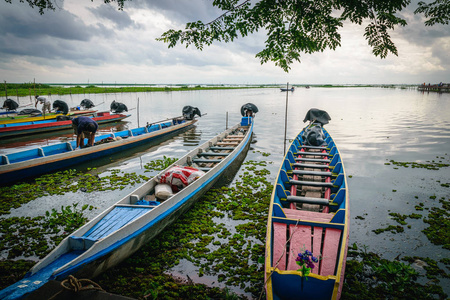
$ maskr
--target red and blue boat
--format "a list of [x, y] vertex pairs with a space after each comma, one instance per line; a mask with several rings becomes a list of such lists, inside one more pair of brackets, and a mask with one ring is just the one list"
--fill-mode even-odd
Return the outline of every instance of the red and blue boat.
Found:
[[[48, 120], [45, 120], [26, 122], [6, 124], [0, 124], [0, 138], [8, 138], [15, 137], [23, 135], [29, 135], [39, 133], [62, 130], [68, 129], [72, 128], [72, 120], [67, 120], [57, 121], [57, 119], [52, 119]], [[99, 124], [101, 124], [120, 121], [130, 116], [125, 114], [112, 114], [109, 112], [92, 112], [91, 115], [85, 115], [92, 118]]]
[[[99, 135], [95, 137], [94, 146], [81, 149], [76, 149], [76, 140], [21, 151], [0, 156], [0, 184], [4, 185], [21, 180], [73, 166], [88, 161], [97, 159], [136, 147], [158, 141], [162, 138], [168, 138], [190, 128], [195, 124], [196, 120], [186, 120], [182, 117], [156, 122], [142, 127]], [[70, 122], [69, 126], [72, 126], [70, 120], [63, 123]]]
[[309, 125], [302, 130], [293, 141], [284, 158], [275, 182], [270, 204], [267, 227], [265, 265], [265, 285], [267, 299], [339, 299], [343, 285], [349, 233], [349, 202], [346, 175], [340, 153], [331, 136], [323, 127], [330, 119], [327, 113], [313, 108], [308, 113], [304, 121], [310, 121]]

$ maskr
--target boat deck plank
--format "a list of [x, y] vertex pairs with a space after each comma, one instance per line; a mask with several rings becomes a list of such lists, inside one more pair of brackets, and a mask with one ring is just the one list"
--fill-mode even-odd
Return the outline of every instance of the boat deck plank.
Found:
[[335, 274], [335, 270], [337, 258], [340, 239], [342, 230], [330, 228], [326, 228], [325, 230], [323, 246], [321, 265], [320, 271], [320, 275], [326, 276]]
[[298, 253], [302, 252], [306, 249], [311, 249], [311, 227], [309, 226], [289, 225], [289, 230], [291, 235], [290, 248], [289, 246], [290, 252], [288, 256], [288, 265], [287, 270], [298, 270], [299, 266], [295, 261], [298, 255]]
[[[306, 250], [310, 250], [316, 258], [321, 256], [320, 265], [316, 264], [316, 268], [311, 271], [322, 276], [335, 275], [335, 271], [339, 246], [342, 232], [340, 229], [328, 228], [323, 228], [319, 226], [289, 225], [289, 229], [284, 223], [273, 222], [274, 243], [273, 250], [273, 267], [277, 267], [281, 270], [298, 270], [299, 268], [295, 261], [297, 254]], [[289, 242], [286, 238], [291, 234]], [[286, 255], [286, 249], [289, 249], [289, 253]]]
[[108, 235], [134, 220], [149, 211], [150, 207], [144, 207], [116, 207], [88, 231], [88, 232], [82, 236], [97, 240]]
[[286, 266], [286, 258], [285, 260], [286, 255], [285, 251], [286, 239], [286, 224], [284, 224], [275, 222], [273, 223], [274, 231], [274, 242], [275, 240], [273, 251], [273, 260], [274, 264], [273, 267], [276, 267], [281, 270], [285, 270]]

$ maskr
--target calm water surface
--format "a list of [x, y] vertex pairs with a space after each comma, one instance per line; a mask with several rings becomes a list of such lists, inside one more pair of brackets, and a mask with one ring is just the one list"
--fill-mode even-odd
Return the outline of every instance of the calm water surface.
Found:
[[[372, 230], [398, 224], [388, 215], [392, 212], [408, 215], [412, 213], [427, 214], [427, 210], [418, 213], [413, 206], [423, 203], [425, 208], [440, 207], [438, 200], [442, 197], [450, 198], [450, 188], [442, 187], [440, 183], [450, 183], [450, 167], [445, 167], [438, 170], [416, 169], [385, 165], [389, 160], [424, 163], [431, 161], [450, 163], [450, 94], [422, 93], [415, 90], [374, 88], [321, 88], [301, 89], [289, 93], [287, 138], [293, 138], [304, 126], [303, 119], [307, 111], [313, 107], [326, 110], [332, 119], [326, 127], [335, 140], [342, 154], [349, 182], [351, 213], [350, 244], [367, 245], [369, 250], [381, 254], [384, 258], [392, 259], [398, 256], [429, 256], [436, 260], [449, 256], [448, 251], [439, 246], [432, 245], [421, 231], [427, 225], [421, 220], [406, 219], [411, 228], [405, 227], [405, 232], [397, 234], [387, 233], [376, 235]], [[233, 125], [240, 120], [240, 107], [247, 102], [255, 103], [259, 109], [255, 122], [256, 141], [246, 160], [270, 160], [274, 163], [268, 166], [274, 180], [283, 156], [286, 94], [277, 89], [251, 89], [247, 90], [229, 90], [91, 95], [53, 96], [49, 98], [53, 101], [59, 99], [66, 101], [71, 106], [77, 106], [85, 97], [93, 100], [99, 110], [109, 110], [110, 103], [114, 100], [125, 103], [131, 116], [119, 125], [101, 126], [101, 132], [120, 130], [171, 117], [180, 115], [184, 105], [196, 106], [206, 115], [199, 119], [196, 129], [172, 139], [155, 148], [137, 153], [130, 158], [113, 157], [114, 161], [101, 167], [102, 171], [117, 167], [124, 171], [144, 174], [143, 164], [165, 156], [180, 157], [190, 149], [214, 136], [225, 129], [227, 111], [229, 124]], [[131, 191], [132, 187], [121, 191], [68, 194], [64, 196], [43, 197], [12, 211], [12, 215], [39, 215], [48, 210], [75, 202], [88, 203], [100, 208], [93, 212], [90, 218]], [[0, 154], [7, 153], [32, 147], [60, 142], [60, 138], [73, 139], [70, 131], [57, 133], [56, 138], [51, 134], [30, 138], [26, 137], [0, 141]], [[196, 271], [184, 264], [173, 271], [186, 274], [193, 278]], [[256, 151], [271, 153], [268, 159]], [[20, 103], [29, 103], [29, 99], [21, 98]], [[204, 276], [203, 281], [213, 280]], [[449, 286], [448, 280], [442, 286]], [[429, 196], [437, 196], [434, 200]]]

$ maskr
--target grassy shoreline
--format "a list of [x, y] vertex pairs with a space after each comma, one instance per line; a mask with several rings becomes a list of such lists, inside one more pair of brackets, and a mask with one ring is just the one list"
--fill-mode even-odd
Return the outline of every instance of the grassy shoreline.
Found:
[[[39, 95], [59, 95], [82, 94], [122, 93], [143, 92], [164, 92], [183, 91], [206, 90], [231, 89], [275, 88], [281, 87], [283, 85], [272, 84], [268, 85], [264, 84], [258, 85], [189, 85], [185, 84], [179, 85], [170, 85], [162, 86], [154, 85], [132, 84], [128, 85], [122, 84], [92, 84], [88, 85], [78, 84], [66, 84], [60, 83], [44, 84], [22, 83], [24, 84], [12, 83], [7, 83], [0, 92], [0, 97], [19, 97]], [[316, 88], [366, 88], [371, 87], [394, 88], [416, 88], [416, 85], [381, 85], [377, 84], [353, 85], [342, 85], [322, 84], [318, 85], [294, 84], [293, 86], [297, 88], [305, 88], [306, 86]]]

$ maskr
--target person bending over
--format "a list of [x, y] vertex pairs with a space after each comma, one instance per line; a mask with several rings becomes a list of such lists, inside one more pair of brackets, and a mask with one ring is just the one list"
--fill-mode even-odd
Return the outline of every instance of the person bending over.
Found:
[[47, 100], [47, 98], [43, 96], [36, 95], [35, 97], [36, 99], [35, 104], [35, 108], [37, 108], [38, 101], [41, 104], [43, 104], [42, 110], [45, 115], [45, 111], [48, 110], [48, 113], [51, 113], [51, 104], [49, 100]]
[[79, 148], [84, 148], [84, 138], [88, 138], [88, 143], [87, 147], [94, 145], [95, 135], [98, 128], [98, 124], [89, 117], [81, 116], [72, 120], [72, 126], [74, 130], [74, 134], [77, 134], [76, 148], [81, 147]]

